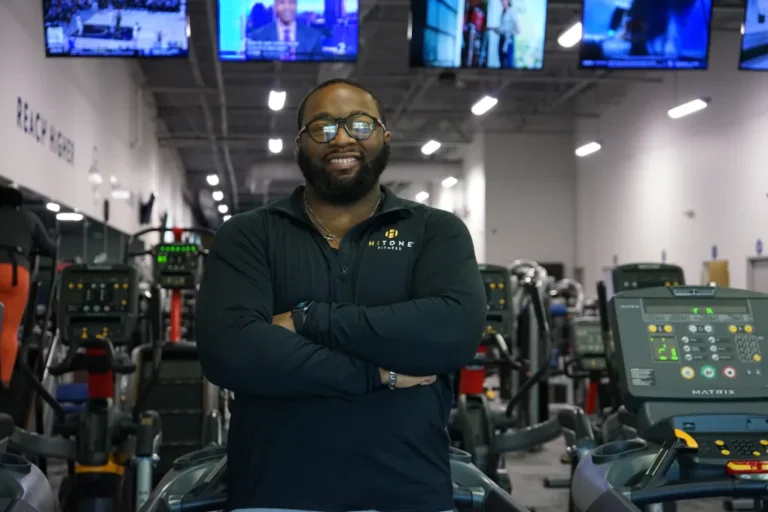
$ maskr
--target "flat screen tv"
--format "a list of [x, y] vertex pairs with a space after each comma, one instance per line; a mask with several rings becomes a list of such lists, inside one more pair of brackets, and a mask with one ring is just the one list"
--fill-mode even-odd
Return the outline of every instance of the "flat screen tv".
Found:
[[445, 68], [540, 70], [543, 66], [546, 29], [547, 0], [411, 0], [410, 47], [410, 62], [412, 67]]
[[745, 13], [744, 28], [742, 39], [740, 62], [740, 69], [745, 70], [768, 71], [768, 1], [764, 0], [747, 0]]
[[582, 18], [583, 36], [580, 48], [580, 64], [582, 68], [597, 69], [707, 69], [710, 37], [710, 26], [712, 11], [712, 0], [583, 0]]
[[78, 57], [129, 57], [152, 58], [184, 57], [188, 55], [189, 40], [187, 10], [187, 0], [43, 0], [43, 14], [47, 57], [67, 56]]
[[225, 61], [346, 62], [356, 62], [358, 53], [359, 16], [359, 0], [218, 0], [219, 12], [219, 59]]

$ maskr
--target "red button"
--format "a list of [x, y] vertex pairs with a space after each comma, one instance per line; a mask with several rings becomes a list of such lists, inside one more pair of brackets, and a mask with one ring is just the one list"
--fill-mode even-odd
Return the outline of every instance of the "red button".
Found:
[[736, 377], [736, 370], [732, 367], [725, 367], [723, 371], [724, 376], [731, 379]]

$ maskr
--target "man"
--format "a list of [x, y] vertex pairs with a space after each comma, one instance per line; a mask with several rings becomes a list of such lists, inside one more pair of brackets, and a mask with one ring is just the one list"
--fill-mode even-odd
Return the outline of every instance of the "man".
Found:
[[235, 392], [228, 442], [229, 510], [440, 512], [453, 509], [447, 425], [452, 399], [450, 376], [473, 358], [484, 328], [486, 301], [470, 235], [462, 221], [450, 213], [399, 198], [378, 181], [387, 164], [390, 149], [384, 109], [371, 93], [349, 81], [333, 80], [320, 85], [303, 100], [298, 113], [297, 161], [306, 183], [287, 198], [228, 220], [218, 231], [209, 254], [207, 269], [198, 299], [197, 338], [202, 368], [210, 382]]
[[277, 60], [309, 60], [318, 58], [322, 52], [322, 38], [319, 30], [296, 22], [297, 0], [275, 0], [274, 5], [277, 20], [249, 31], [247, 38], [252, 41], [261, 42], [280, 43], [278, 50], [269, 49], [263, 52], [265, 58], [271, 58]]

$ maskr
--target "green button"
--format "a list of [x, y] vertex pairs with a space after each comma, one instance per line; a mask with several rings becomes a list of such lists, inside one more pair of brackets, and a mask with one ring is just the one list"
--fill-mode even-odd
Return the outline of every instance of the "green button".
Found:
[[716, 375], [716, 371], [714, 367], [709, 365], [708, 365], [701, 367], [701, 375], [706, 378], [711, 379], [715, 377]]

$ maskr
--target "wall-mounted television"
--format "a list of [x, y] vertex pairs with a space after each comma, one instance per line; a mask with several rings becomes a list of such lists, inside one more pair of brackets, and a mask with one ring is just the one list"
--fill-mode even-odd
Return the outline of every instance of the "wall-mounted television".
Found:
[[580, 50], [580, 63], [582, 68], [625, 69], [707, 69], [708, 63], [712, 9], [712, 0], [583, 0], [582, 20], [583, 34]]
[[80, 57], [129, 57], [152, 58], [184, 57], [188, 56], [189, 38], [186, 0], [43, 0], [43, 16], [47, 57], [65, 56]]
[[355, 62], [358, 55], [359, 17], [359, 0], [219, 0], [219, 58], [224, 61]]
[[744, 28], [742, 39], [740, 62], [740, 69], [747, 70], [768, 71], [768, 1], [764, 0], [747, 0], [745, 13]]
[[538, 70], [543, 67], [546, 29], [547, 0], [411, 0], [410, 47], [410, 62], [412, 67], [447, 68], [533, 69]]

